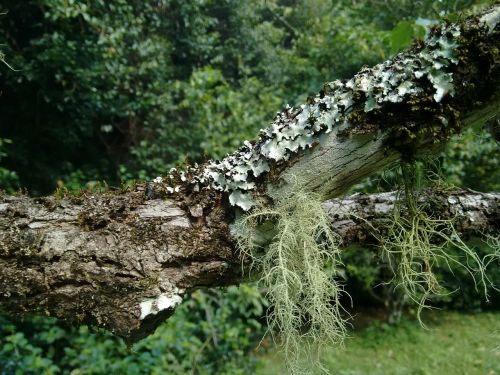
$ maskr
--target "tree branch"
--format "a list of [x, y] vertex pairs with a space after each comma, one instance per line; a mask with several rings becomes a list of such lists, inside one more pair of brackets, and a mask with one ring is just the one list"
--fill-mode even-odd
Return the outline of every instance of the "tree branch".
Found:
[[[227, 220], [214, 211], [202, 216], [188, 214], [175, 202], [158, 199], [146, 200], [144, 185], [139, 185], [133, 191], [101, 194], [84, 194], [79, 197], [67, 197], [60, 200], [54, 197], [34, 199], [26, 196], [2, 198], [0, 205], [0, 305], [8, 314], [22, 314], [34, 312], [56, 316], [63, 319], [104, 327], [125, 338], [134, 341], [144, 337], [172, 313], [186, 292], [202, 286], [219, 286], [241, 282], [241, 263], [235, 252], [236, 246], [229, 234]], [[366, 241], [374, 242], [373, 231], [383, 228], [392, 220], [392, 210], [396, 197], [394, 192], [370, 195], [357, 194], [349, 198], [333, 200], [325, 203], [325, 208], [331, 213], [333, 229], [342, 237], [343, 246]], [[425, 196], [441, 209], [433, 213], [444, 218], [457, 217], [457, 228], [465, 234], [498, 229], [500, 220], [499, 193], [474, 193], [458, 191], [451, 193], [430, 193]]]
[[[393, 192], [367, 195], [363, 194], [356, 194], [348, 198], [331, 200], [325, 203], [325, 208], [332, 218], [332, 227], [342, 240], [343, 247], [358, 243], [376, 243], [378, 236], [384, 235], [387, 228], [394, 220], [394, 206], [397, 201], [397, 193]], [[425, 202], [427, 207], [432, 207], [432, 212], [428, 212], [433, 218], [454, 219], [453, 223], [456, 230], [465, 237], [498, 230], [500, 226], [500, 193], [483, 193], [464, 190], [447, 191], [429, 190], [422, 195], [421, 200]]]

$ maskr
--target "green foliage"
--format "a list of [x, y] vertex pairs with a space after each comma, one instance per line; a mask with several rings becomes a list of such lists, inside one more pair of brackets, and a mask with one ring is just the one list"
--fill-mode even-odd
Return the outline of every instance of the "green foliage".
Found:
[[[18, 186], [18, 178], [17, 173], [1, 166], [0, 167], [0, 188], [8, 192], [13, 192]], [[7, 155], [6, 149], [8, 145], [12, 144], [12, 140], [3, 138], [0, 138], [0, 163]]]
[[[310, 358], [311, 364], [318, 364], [317, 355], [324, 344], [341, 344], [346, 334], [345, 322], [339, 300], [341, 291], [341, 287], [333, 277], [339, 262], [340, 251], [338, 247], [338, 240], [330, 227], [330, 220], [322, 205], [322, 200], [320, 195], [303, 190], [297, 183], [291, 191], [275, 197], [273, 206], [256, 208], [241, 218], [235, 225], [235, 231], [243, 256], [250, 256], [254, 262], [254, 268], [262, 274], [260, 282], [267, 291], [267, 297], [271, 305], [271, 310], [268, 316], [269, 331], [278, 335], [280, 344], [285, 354], [287, 366], [292, 373], [307, 372], [307, 368], [298, 367], [304, 356]], [[267, 221], [273, 222], [276, 233], [270, 244], [263, 251], [250, 240], [258, 234], [258, 228]], [[327, 262], [331, 268], [324, 268]]]
[[[178, 104], [178, 109], [186, 113], [197, 126], [194, 131], [202, 135], [201, 146], [204, 152], [212, 157], [222, 157], [238, 148], [242, 139], [252, 139], [256, 134], [255, 124], [265, 124], [275, 110], [280, 107], [281, 101], [276, 97], [271, 88], [267, 87], [258, 79], [251, 77], [239, 80], [239, 88], [233, 88], [225, 78], [222, 71], [209, 67], [194, 71], [190, 78], [189, 82], [177, 82], [179, 92], [184, 99]], [[253, 108], [259, 108], [255, 112]]]
[[404, 21], [400, 21], [390, 33], [388, 37], [391, 47], [391, 53], [394, 54], [407, 47], [416, 39], [422, 39], [425, 35], [425, 28], [412, 22], [403, 20]]
[[205, 292], [197, 291], [177, 310], [175, 315], [153, 335], [129, 348], [122, 341], [105, 331], [92, 332], [85, 326], [70, 328], [60, 325], [55, 319], [34, 317], [19, 322], [0, 317], [0, 367], [4, 375], [17, 374], [154, 374], [252, 374], [258, 362], [254, 352], [258, 341], [264, 333], [262, 322], [265, 306], [258, 290], [246, 284], [239, 287], [230, 287], [226, 291], [212, 290]]
[[54, 189], [57, 181], [71, 184], [103, 179], [115, 186], [123, 180], [153, 177], [186, 160], [199, 161], [206, 157], [221, 156], [243, 140], [254, 136], [272, 117], [272, 113], [286, 103], [295, 104], [318, 90], [325, 81], [349, 76], [363, 65], [379, 62], [409, 43], [411, 36], [420, 36], [421, 28], [414, 23], [417, 18], [436, 22], [439, 12], [449, 13], [481, 2], [472, 0], [434, 2], [425, 0], [417, 1], [364, 2], [312, 0], [242, 2], [234, 0], [198, 0], [194, 1], [164, 0], [152, 2], [94, 0], [86, 2], [58, 0], [23, 1], [7, 0], [1, 4], [0, 12], [9, 11], [0, 17], [1, 50], [9, 57], [9, 63], [16, 71], [0, 63], [0, 77], [2, 125], [0, 137], [13, 140], [13, 146], [4, 162], [6, 168], [17, 173], [21, 185], [36, 193], [47, 193]]
[[456, 138], [447, 146], [447, 150], [440, 157], [440, 163], [443, 176], [447, 182], [457, 186], [465, 186], [478, 191], [500, 191], [500, 160], [498, 157], [498, 147], [499, 143], [494, 138], [490, 132], [484, 131], [479, 132], [474, 129], [467, 129], [462, 136]]
[[[10, 164], [15, 165], [23, 185], [42, 191], [52, 188], [55, 181], [79, 167], [86, 170], [97, 169], [100, 175], [110, 175], [114, 180], [113, 170], [121, 161], [120, 148], [134, 143], [139, 134], [146, 135], [151, 127], [163, 119], [168, 106], [168, 83], [171, 47], [169, 41], [161, 37], [159, 17], [148, 3], [93, 1], [91, 6], [75, 1], [48, 0], [40, 2], [22, 2], [8, 1], [1, 4], [10, 11], [3, 19], [1, 31], [7, 35], [5, 48], [12, 64], [19, 72], [7, 69], [0, 71], [3, 93], [1, 109], [6, 125], [2, 130], [15, 141]], [[86, 172], [88, 179], [97, 178]]]

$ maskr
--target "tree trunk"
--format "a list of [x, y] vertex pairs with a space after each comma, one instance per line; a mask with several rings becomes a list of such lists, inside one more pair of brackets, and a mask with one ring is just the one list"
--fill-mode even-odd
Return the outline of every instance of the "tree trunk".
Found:
[[[327, 199], [340, 195], [361, 179], [400, 159], [412, 159], [416, 153], [431, 152], [465, 127], [483, 123], [499, 113], [500, 9], [498, 5], [481, 15], [469, 18], [456, 25], [450, 24], [435, 28], [426, 42], [418, 42], [408, 51], [370, 69], [365, 68], [351, 80], [327, 83], [318, 95], [299, 108], [285, 108], [255, 142], [246, 142], [239, 150], [220, 161], [173, 171], [168, 175], [123, 191], [85, 193], [79, 196], [36, 198], [2, 196], [0, 202], [0, 307], [9, 314], [44, 313], [65, 319], [104, 327], [131, 341], [144, 337], [173, 312], [186, 292], [200, 286], [218, 286], [238, 282], [241, 277], [241, 263], [230, 227], [236, 218], [256, 205], [271, 205], [275, 196], [285, 192], [298, 182], [309, 190], [319, 192]], [[364, 222], [369, 221], [373, 228], [390, 219], [394, 193], [372, 196], [357, 195], [345, 200], [326, 203], [333, 216], [333, 226], [347, 244], [371, 237]], [[459, 215], [461, 231], [498, 228], [498, 195], [460, 192], [453, 195], [434, 194], [444, 217]]]

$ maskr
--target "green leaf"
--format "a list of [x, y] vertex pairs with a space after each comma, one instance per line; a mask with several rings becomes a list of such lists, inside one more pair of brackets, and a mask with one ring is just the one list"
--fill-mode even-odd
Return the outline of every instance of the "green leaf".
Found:
[[414, 35], [414, 23], [407, 21], [400, 21], [396, 26], [390, 33], [389, 39], [391, 47], [391, 52], [392, 54], [396, 53], [405, 48], [409, 47], [413, 39]]

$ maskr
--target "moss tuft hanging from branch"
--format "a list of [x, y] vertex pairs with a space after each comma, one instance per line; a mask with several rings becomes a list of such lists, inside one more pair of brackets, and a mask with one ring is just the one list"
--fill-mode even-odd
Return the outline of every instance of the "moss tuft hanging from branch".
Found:
[[[249, 258], [254, 262], [252, 269], [260, 275], [260, 283], [265, 289], [271, 306], [268, 315], [269, 330], [284, 352], [285, 360], [291, 373], [300, 373], [307, 370], [303, 365], [321, 367], [319, 356], [321, 346], [341, 344], [346, 336], [346, 315], [339, 301], [342, 289], [335, 277], [341, 261], [338, 236], [332, 231], [329, 216], [324, 209], [322, 195], [307, 191], [293, 176], [294, 186], [285, 193], [273, 197], [273, 206], [256, 207], [236, 221], [233, 231], [238, 240], [242, 259]], [[384, 235], [377, 235], [382, 253], [395, 275], [391, 282], [416, 304], [418, 318], [422, 324], [421, 311], [428, 306], [429, 297], [445, 293], [433, 269], [444, 266], [451, 270], [458, 265], [470, 275], [477, 288], [481, 287], [487, 298], [488, 286], [493, 286], [486, 274], [487, 265], [500, 257], [497, 250], [483, 259], [460, 238], [452, 220], [431, 216], [429, 206], [421, 198], [422, 186], [425, 182], [424, 172], [416, 162], [400, 164], [399, 201], [394, 207], [393, 221], [383, 231]], [[492, 247], [498, 246], [498, 238], [489, 236]], [[460, 251], [460, 256], [451, 255], [452, 246]]]
[[[268, 317], [269, 329], [273, 336], [277, 333], [276, 341], [283, 349], [289, 369], [293, 373], [302, 373], [301, 363], [319, 365], [318, 356], [320, 347], [325, 344], [341, 344], [346, 335], [345, 319], [339, 299], [342, 289], [334, 277], [340, 261], [339, 240], [330, 227], [330, 220], [322, 205], [323, 200], [321, 195], [303, 190], [297, 182], [294, 187], [287, 195], [275, 197], [273, 207], [258, 207], [244, 216], [236, 223], [235, 230], [243, 255], [249, 256], [253, 259], [254, 265], [261, 273], [260, 283], [266, 290], [271, 307]], [[275, 230], [271, 243], [263, 251], [255, 243], [256, 233], [262, 225], [269, 221], [273, 222]]]
[[[454, 220], [435, 217], [429, 214], [430, 210], [427, 203], [421, 199], [421, 189], [423, 174], [416, 162], [401, 164], [399, 196], [399, 201], [394, 207], [394, 217], [385, 236], [379, 238], [382, 256], [386, 257], [394, 274], [393, 282], [417, 305], [417, 316], [422, 325], [421, 313], [424, 308], [430, 307], [427, 302], [433, 296], [443, 294], [444, 290], [433, 271], [434, 267], [445, 266], [452, 272], [452, 265], [462, 267], [472, 278], [477, 288], [481, 287], [487, 299], [488, 297], [488, 286], [494, 287], [486, 275], [486, 267], [494, 259], [498, 258], [496, 251], [486, 259], [481, 259], [475, 250], [466, 244], [460, 237], [454, 226]], [[452, 256], [449, 250], [453, 247], [460, 251], [461, 257]]]

